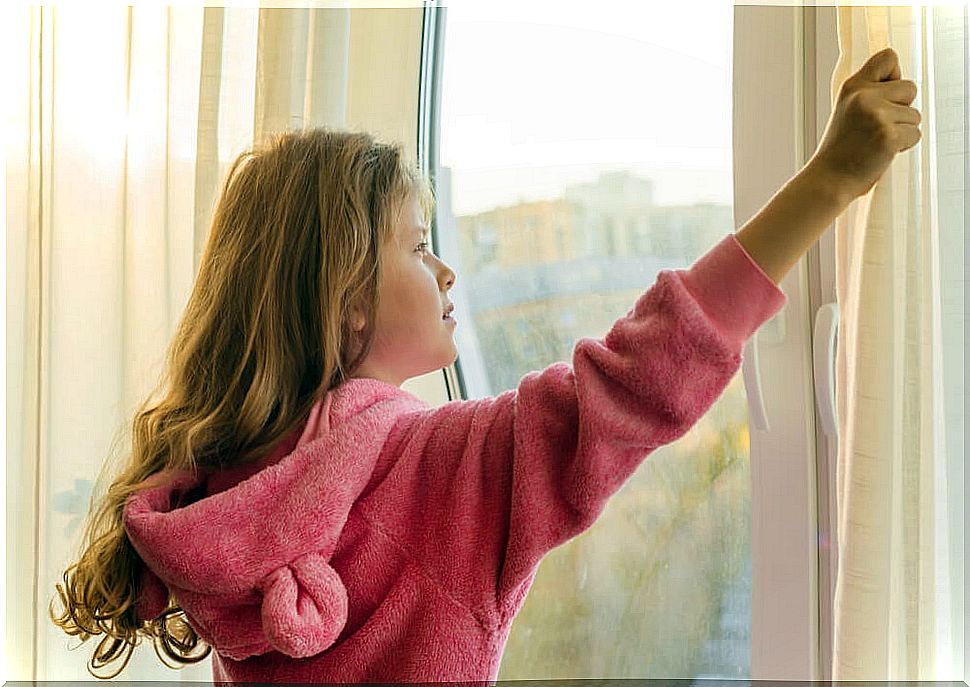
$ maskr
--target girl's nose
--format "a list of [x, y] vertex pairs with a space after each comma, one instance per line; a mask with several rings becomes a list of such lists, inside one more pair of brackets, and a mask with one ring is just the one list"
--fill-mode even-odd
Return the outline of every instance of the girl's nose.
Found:
[[436, 259], [440, 262], [439, 279], [444, 281], [445, 285], [449, 288], [452, 287], [456, 278], [456, 275], [449, 265], [436, 256]]
[[456, 276], [454, 272], [450, 268], [446, 268], [445, 276], [446, 274], [445, 283], [449, 289], [453, 287]]

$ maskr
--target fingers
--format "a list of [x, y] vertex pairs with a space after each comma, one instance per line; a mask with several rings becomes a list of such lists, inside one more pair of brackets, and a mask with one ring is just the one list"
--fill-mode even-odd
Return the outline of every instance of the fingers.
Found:
[[890, 104], [885, 108], [889, 114], [890, 121], [894, 123], [903, 123], [918, 126], [921, 122], [921, 114], [917, 109], [900, 105]]
[[921, 122], [921, 115], [918, 109], [909, 106], [915, 99], [918, 90], [915, 82], [908, 80], [896, 80], [871, 85], [885, 102], [880, 103], [876, 100], [867, 98], [867, 102], [871, 107], [883, 110], [887, 113], [887, 120], [892, 123], [903, 123], [918, 126]]
[[879, 83], [877, 87], [884, 98], [891, 102], [903, 105], [909, 105], [914, 101], [918, 92], [918, 88], [914, 81], [910, 80], [897, 80]]
[[897, 151], [902, 152], [916, 145], [921, 138], [921, 133], [918, 127], [910, 124], [897, 124], [895, 128]]
[[914, 81], [900, 79], [897, 72], [897, 78], [873, 82], [866, 79], [861, 71], [843, 82], [839, 93], [839, 97], [846, 97], [851, 92], [875, 89], [881, 97], [891, 102], [903, 105], [909, 105], [914, 101], [918, 93], [918, 86]]
[[898, 55], [892, 48], [888, 47], [871, 56], [863, 66], [858, 70], [857, 75], [870, 82], [879, 82], [901, 78]]

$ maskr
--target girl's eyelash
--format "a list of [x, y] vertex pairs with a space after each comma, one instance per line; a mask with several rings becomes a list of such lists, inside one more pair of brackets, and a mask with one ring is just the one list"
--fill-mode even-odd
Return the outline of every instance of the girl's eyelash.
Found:
[[424, 250], [426, 250], [429, 244], [427, 243], [429, 242], [423, 242], [417, 245], [419, 246], [417, 247], [422, 248], [422, 246]]

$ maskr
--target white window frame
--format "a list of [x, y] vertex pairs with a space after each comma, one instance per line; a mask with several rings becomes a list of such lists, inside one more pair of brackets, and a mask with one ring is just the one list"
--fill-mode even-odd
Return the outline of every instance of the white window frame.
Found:
[[[837, 506], [835, 493], [838, 440], [823, 433], [821, 422], [815, 421], [816, 434], [818, 501], [818, 532], [828, 540], [828, 547], [819, 547], [819, 654], [822, 670], [819, 679], [831, 680], [835, 586], [838, 563]], [[839, 58], [836, 6], [804, 8], [804, 36], [806, 73], [806, 89], [813, 101], [806, 100], [806, 121], [805, 142], [810, 146], [809, 155], [816, 149], [831, 113], [831, 77]], [[835, 225], [829, 227], [807, 254], [810, 308], [813, 315], [811, 322], [815, 323], [815, 315], [824, 304], [837, 303], [835, 273]], [[814, 405], [814, 419], [818, 419], [818, 406]]]
[[[838, 447], [817, 429], [812, 357], [812, 323], [820, 304], [834, 301], [834, 235], [829, 230], [779, 285], [787, 296], [787, 306], [753, 336], [762, 381], [761, 393], [769, 424], [765, 431], [751, 426], [753, 596], [751, 680], [831, 680], [831, 609], [835, 564], [817, 542], [827, 536], [833, 553], [837, 545], [828, 524], [836, 522], [827, 486], [834, 483], [834, 458]], [[829, 78], [838, 55], [834, 7], [734, 6], [734, 202], [736, 231], [751, 217], [808, 161], [829, 117]], [[437, 174], [437, 141], [441, 62], [445, 8], [425, 6], [418, 121], [418, 155], [426, 172]], [[456, 364], [438, 373], [413, 380], [424, 396], [447, 400], [467, 397]], [[447, 225], [439, 236], [435, 217], [434, 244], [454, 242]], [[446, 200], [449, 179], [436, 187], [440, 200]], [[463, 374], [476, 374], [474, 360], [462, 366]], [[745, 348], [745, 365], [752, 364], [751, 348]]]
[[[779, 284], [789, 300], [783, 310], [756, 333], [747, 347], [745, 365], [752, 366], [756, 353], [768, 423], [764, 431], [752, 426], [750, 448], [752, 471], [752, 547], [753, 569], [751, 679], [796, 680], [830, 680], [833, 594], [836, 567], [835, 502], [831, 493], [838, 444], [824, 435], [817, 420], [812, 355], [813, 324], [820, 305], [834, 301], [834, 234], [831, 224], [821, 238]], [[835, 7], [736, 6], [734, 38], [735, 220], [739, 229], [806, 163], [815, 149], [830, 114], [830, 79], [838, 54]], [[758, 396], [756, 390], [746, 383], [749, 402]]]
[[[418, 165], [432, 179], [438, 199], [435, 215], [432, 219], [431, 244], [436, 254], [443, 255], [440, 247], [442, 239], [458, 242], [453, 231], [439, 232], [440, 223], [439, 210], [442, 205], [442, 195], [450, 191], [450, 179], [443, 183], [438, 182], [438, 140], [441, 82], [441, 68], [444, 51], [444, 25], [446, 8], [432, 1], [424, 3], [421, 40], [416, 124]], [[408, 380], [401, 387], [436, 406], [452, 400], [468, 398], [455, 363], [446, 368]], [[458, 309], [464, 304], [457, 301], [457, 293], [452, 293], [452, 299]], [[450, 206], [448, 199], [444, 198], [446, 206]]]

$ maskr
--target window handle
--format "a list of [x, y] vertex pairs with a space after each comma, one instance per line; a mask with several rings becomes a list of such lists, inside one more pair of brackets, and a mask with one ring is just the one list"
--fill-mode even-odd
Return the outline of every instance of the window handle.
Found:
[[839, 317], [839, 308], [836, 302], [823, 304], [816, 313], [813, 343], [813, 372], [816, 401], [823, 430], [827, 436], [838, 438], [837, 406], [835, 394], [836, 352]]
[[769, 425], [765, 410], [762, 390], [758, 352], [758, 332], [755, 332], [748, 340], [745, 345], [742, 361], [742, 371], [749, 411], [749, 424], [762, 431], [769, 431]]
[[783, 343], [786, 339], [786, 314], [787, 308], [782, 308], [770, 319], [761, 326], [748, 340], [745, 344], [742, 361], [742, 371], [749, 411], [749, 425], [761, 431], [771, 431], [765, 409], [763, 389], [761, 381], [759, 352], [761, 344], [772, 345]]

